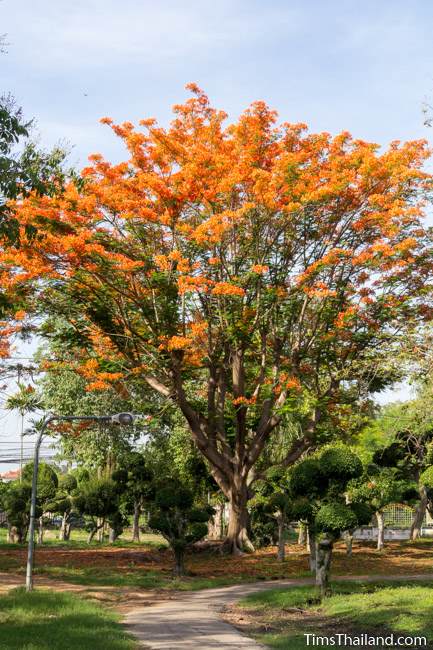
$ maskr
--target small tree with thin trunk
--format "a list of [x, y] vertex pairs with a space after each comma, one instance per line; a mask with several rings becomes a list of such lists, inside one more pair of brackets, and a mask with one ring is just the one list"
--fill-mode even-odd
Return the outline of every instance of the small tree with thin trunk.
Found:
[[79, 483], [78, 493], [74, 500], [75, 505], [80, 514], [86, 516], [87, 520], [87, 528], [89, 533], [87, 541], [89, 545], [98, 531], [104, 528], [106, 522], [109, 517], [114, 517], [119, 509], [119, 495], [118, 486], [110, 479], [95, 479]]
[[402, 502], [405, 498], [408, 487], [406, 482], [399, 480], [395, 469], [385, 467], [381, 468], [371, 462], [365, 469], [362, 477], [352, 482], [348, 491], [349, 499], [355, 503], [360, 502], [368, 503], [372, 507], [376, 518], [378, 531], [377, 538], [377, 550], [383, 550], [384, 546], [385, 526], [384, 509], [389, 505], [393, 503]]
[[345, 446], [327, 447], [323, 452], [312, 458], [308, 458], [299, 462], [290, 473], [290, 491], [297, 497], [293, 504], [293, 516], [307, 523], [310, 535], [310, 549], [314, 548], [312, 565], [316, 574], [316, 584], [322, 597], [328, 595], [330, 591], [329, 582], [333, 545], [343, 532], [357, 526], [358, 520], [356, 512], [347, 501], [345, 492], [349, 481], [362, 475], [362, 464], [358, 456]]
[[351, 502], [350, 504], [351, 510], [353, 510], [357, 518], [356, 525], [344, 531], [344, 536], [346, 544], [346, 552], [348, 557], [352, 557], [353, 547], [353, 536], [356, 529], [361, 526], [366, 526], [370, 523], [374, 513], [374, 511], [370, 504], [363, 502]]
[[[44, 516], [51, 511], [50, 505], [56, 494], [58, 487], [58, 477], [56, 471], [49, 465], [45, 463], [39, 463], [37, 487], [37, 501], [41, 510], [39, 518], [38, 539], [38, 543], [43, 543], [44, 527]], [[33, 462], [29, 462], [23, 469], [22, 476], [22, 482], [31, 485], [33, 473]]]
[[291, 495], [288, 489], [287, 470], [278, 467], [274, 467], [267, 471], [265, 480], [257, 481], [255, 485], [255, 495], [251, 501], [252, 508], [259, 508], [268, 519], [275, 524], [277, 544], [277, 559], [282, 562], [285, 558], [285, 541], [288, 522], [292, 512], [292, 500]]
[[63, 474], [58, 477], [58, 487], [54, 499], [47, 504], [47, 508], [50, 512], [62, 515], [62, 521], [59, 536], [59, 540], [64, 541], [69, 540], [74, 514], [76, 510], [74, 506], [74, 496], [76, 492], [78, 484], [75, 476], [71, 474]]
[[[1, 506], [6, 514], [9, 528], [9, 541], [12, 542], [24, 543], [26, 539], [29, 523], [31, 488], [30, 484], [26, 483], [21, 484], [16, 481], [3, 487], [1, 497]], [[37, 516], [41, 515], [41, 509], [37, 506]]]
[[390, 467], [398, 470], [399, 478], [416, 483], [418, 492], [410, 534], [411, 540], [415, 541], [419, 536], [426, 511], [428, 498], [426, 494], [425, 487], [420, 480], [421, 473], [430, 465], [433, 458], [433, 421], [431, 405], [432, 382], [431, 379], [419, 385], [416, 398], [408, 402], [393, 404], [389, 406], [385, 410], [381, 425], [385, 430], [393, 435], [392, 441], [384, 448], [377, 450], [374, 456], [374, 462], [383, 467]]
[[154, 488], [153, 484], [154, 474], [142, 453], [136, 452], [128, 452], [122, 462], [122, 470], [126, 473], [122, 498], [127, 514], [132, 514], [132, 541], [136, 542], [140, 542], [140, 519], [144, 506], [150, 503], [154, 493]]
[[165, 485], [156, 489], [156, 493], [149, 522], [149, 527], [160, 533], [168, 542], [174, 554], [175, 561], [174, 574], [177, 577], [185, 575], [185, 550], [192, 544], [202, 539], [206, 536], [208, 529], [207, 523], [214, 513], [214, 509], [210, 506], [194, 507], [194, 495], [191, 490], [174, 481], [163, 484]]

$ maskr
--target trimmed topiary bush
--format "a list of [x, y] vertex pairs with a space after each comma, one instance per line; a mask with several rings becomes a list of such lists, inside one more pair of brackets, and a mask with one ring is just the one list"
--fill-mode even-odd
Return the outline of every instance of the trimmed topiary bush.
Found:
[[313, 491], [318, 494], [324, 487], [326, 483], [324, 479], [319, 461], [317, 458], [306, 458], [295, 465], [290, 471], [289, 479], [290, 491], [295, 495], [302, 495], [309, 494]]
[[338, 538], [342, 532], [356, 527], [358, 523], [357, 517], [354, 511], [346, 504], [339, 502], [333, 502], [322, 505], [317, 512], [315, 518], [315, 523], [316, 531], [329, 534], [334, 538]]
[[149, 527], [160, 533], [166, 539], [173, 551], [175, 558], [174, 574], [179, 577], [185, 574], [184, 556], [188, 546], [202, 539], [207, 533], [207, 523], [214, 513], [214, 509], [210, 506], [200, 507], [194, 507], [194, 495], [192, 491], [176, 482], [172, 482], [156, 488], [156, 492], [151, 515], [148, 523]]
[[363, 467], [360, 458], [348, 448], [338, 447], [326, 449], [320, 456], [320, 470], [323, 475], [330, 480], [347, 482], [347, 481], [361, 476], [363, 472]]

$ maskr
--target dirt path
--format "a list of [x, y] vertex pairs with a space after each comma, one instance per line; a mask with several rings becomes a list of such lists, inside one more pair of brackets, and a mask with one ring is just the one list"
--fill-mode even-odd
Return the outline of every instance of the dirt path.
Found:
[[[220, 614], [223, 609], [247, 595], [261, 590], [296, 586], [314, 583], [311, 578], [260, 582], [179, 594], [172, 600], [161, 602], [148, 609], [139, 608], [128, 613], [125, 618], [127, 629], [138, 638], [144, 648], [155, 650], [225, 650], [248, 649], [252, 650], [264, 647], [221, 619]], [[334, 577], [339, 580], [386, 581], [398, 580], [411, 581], [433, 581], [433, 575], [393, 576], [380, 576]]]

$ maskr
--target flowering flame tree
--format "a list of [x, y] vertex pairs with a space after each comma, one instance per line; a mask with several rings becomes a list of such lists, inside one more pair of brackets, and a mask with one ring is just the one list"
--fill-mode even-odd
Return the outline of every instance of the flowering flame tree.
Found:
[[109, 118], [103, 119], [125, 143], [129, 154], [127, 161], [112, 165], [99, 155], [92, 155], [81, 184], [72, 183], [57, 197], [32, 196], [15, 206], [22, 228], [20, 248], [9, 247], [2, 256], [3, 264], [13, 268], [11, 283], [34, 286], [40, 309], [61, 312], [87, 342], [87, 355], [79, 362], [92, 390], [132, 377], [141, 378], [156, 392], [175, 403], [184, 415], [198, 449], [208, 461], [211, 472], [230, 504], [228, 543], [234, 553], [248, 547], [247, 522], [248, 487], [269, 437], [281, 422], [288, 407], [307, 393], [314, 396], [302, 432], [282, 462], [289, 465], [314, 443], [315, 429], [338, 395], [338, 387], [354, 379], [361, 360], [404, 330], [405, 324], [428, 314], [425, 286], [430, 268], [427, 232], [422, 228], [423, 192], [430, 180], [421, 167], [428, 154], [424, 141], [392, 144], [386, 152], [345, 132], [333, 137], [326, 133], [310, 134], [303, 124], [278, 124], [277, 115], [262, 102], [253, 103], [232, 125], [225, 126], [226, 114], [213, 108], [201, 90], [191, 84], [192, 98], [174, 108], [175, 117], [169, 128], [161, 128], [153, 119], [143, 120], [138, 131], [130, 122], [115, 126]]

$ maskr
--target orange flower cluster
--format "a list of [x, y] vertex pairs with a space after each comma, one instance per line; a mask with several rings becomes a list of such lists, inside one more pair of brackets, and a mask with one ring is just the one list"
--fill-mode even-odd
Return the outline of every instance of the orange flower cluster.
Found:
[[[21, 247], [4, 249], [0, 256], [2, 286], [11, 291], [30, 285], [36, 293], [53, 280], [70, 297], [81, 293], [95, 309], [86, 316], [86, 334], [91, 336], [95, 359], [117, 360], [133, 351], [147, 369], [157, 372], [179, 356], [185, 366], [204, 368], [207, 359], [220, 359], [238, 337], [248, 349], [252, 364], [275, 348], [275, 339], [283, 340], [289, 349], [279, 375], [271, 382], [281, 390], [300, 390], [298, 379], [291, 376], [306, 359], [292, 359], [290, 349], [304, 350], [306, 358], [315, 349], [308, 337], [324, 346], [339, 343], [349, 351], [355, 322], [368, 335], [404, 311], [430, 272], [422, 220], [424, 205], [421, 193], [431, 181], [422, 166], [430, 153], [424, 141], [391, 144], [387, 151], [377, 145], [352, 138], [350, 134], [309, 133], [305, 124], [277, 123], [277, 114], [263, 102], [254, 102], [233, 124], [225, 125], [226, 113], [212, 107], [206, 95], [195, 85], [189, 87], [194, 96], [174, 108], [174, 121], [164, 129], [152, 119], [143, 120], [138, 129], [128, 122], [116, 126], [110, 118], [102, 119], [123, 141], [128, 152], [127, 160], [114, 165], [95, 153], [83, 172], [84, 184], [70, 183], [63, 194], [52, 197], [32, 196], [14, 206], [20, 226]], [[83, 363], [83, 373], [95, 389], [118, 379], [119, 373], [102, 373], [93, 360]], [[29, 226], [38, 230], [39, 237], [28, 239]], [[419, 304], [418, 310], [428, 314], [427, 305]], [[104, 307], [111, 318], [100, 317]]]
[[228, 282], [219, 282], [215, 284], [212, 290], [212, 294], [216, 295], [229, 296], [241, 296], [241, 297], [245, 295], [245, 290], [241, 287], [235, 285]]
[[253, 272], [257, 274], [264, 274], [268, 272], [269, 271], [269, 267], [267, 265], [255, 264], [257, 265], [253, 265], [251, 269], [252, 271]]

